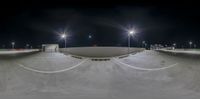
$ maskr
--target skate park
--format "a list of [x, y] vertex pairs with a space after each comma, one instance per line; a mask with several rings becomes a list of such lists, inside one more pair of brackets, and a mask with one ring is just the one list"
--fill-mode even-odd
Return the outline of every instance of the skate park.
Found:
[[[199, 67], [200, 63], [198, 58], [186, 57], [172, 55], [173, 51], [169, 51], [165, 53], [161, 51], [151, 50], [146, 50], [142, 48], [131, 48], [129, 53], [127, 53], [127, 47], [78, 47], [74, 48], [62, 48], [57, 52], [46, 52], [35, 50], [25, 51], [22, 56], [22, 50], [19, 55], [11, 56], [8, 58], [1, 58], [6, 55], [1, 56], [0, 63], [0, 96], [3, 99], [64, 99], [73, 99], [122, 99], [120, 98], [130, 99], [135, 98], [140, 99], [144, 99], [148, 98], [153, 99], [174, 99], [172, 98], [181, 99], [198, 99], [200, 87], [199, 84], [200, 80], [199, 75]], [[11, 52], [8, 54], [16, 54], [16, 52]], [[32, 53], [30, 55], [26, 52]]]

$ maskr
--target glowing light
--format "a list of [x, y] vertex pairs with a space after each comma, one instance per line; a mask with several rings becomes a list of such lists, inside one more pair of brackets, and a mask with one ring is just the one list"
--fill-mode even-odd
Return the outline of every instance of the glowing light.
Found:
[[13, 50], [15, 46], [15, 42], [11, 42], [12, 46], [12, 48]]
[[191, 40], [189, 43], [190, 45], [194, 43], [192, 42]]
[[130, 32], [129, 30], [129, 34], [132, 35], [135, 33], [132, 29]]
[[90, 35], [87, 37], [91, 39], [93, 37]]
[[62, 38], [66, 38], [66, 34], [62, 34], [61, 37]]
[[15, 45], [15, 42], [10, 43], [13, 45]]

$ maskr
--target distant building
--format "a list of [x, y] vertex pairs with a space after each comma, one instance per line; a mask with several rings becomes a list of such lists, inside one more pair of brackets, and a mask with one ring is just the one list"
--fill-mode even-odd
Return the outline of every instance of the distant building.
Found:
[[45, 52], [58, 52], [59, 50], [59, 45], [57, 44], [42, 44], [42, 51]]
[[167, 50], [175, 50], [175, 47], [166, 47]]
[[164, 46], [160, 44], [153, 44], [155, 45], [150, 45], [150, 49], [152, 50], [156, 50], [164, 48]]

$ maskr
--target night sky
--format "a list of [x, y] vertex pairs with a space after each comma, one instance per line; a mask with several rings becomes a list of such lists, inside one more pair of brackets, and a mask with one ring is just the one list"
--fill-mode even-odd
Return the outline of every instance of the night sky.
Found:
[[[75, 1], [66, 1], [58, 2], [60, 1], [45, 1], [41, 2], [37, 1], [28, 2], [22, 1], [12, 2], [12, 4], [9, 2], [1, 3], [1, 7], [0, 10], [1, 14], [0, 19], [0, 49], [4, 46], [9, 49], [12, 41], [16, 42], [16, 48], [23, 48], [27, 44], [37, 47], [44, 43], [59, 43], [62, 47], [65, 41], [60, 38], [59, 34], [66, 30], [67, 36], [67, 46], [95, 46], [93, 45], [102, 46], [127, 46], [127, 30], [133, 28], [137, 32], [131, 39], [131, 46], [141, 46], [141, 42], [145, 41], [149, 44], [155, 44], [157, 43], [170, 45], [176, 42], [179, 47], [183, 45], [187, 45], [189, 41], [193, 41], [198, 46], [200, 46], [200, 28], [200, 11], [198, 5], [194, 3], [184, 1], [170, 2], [151, 2], [143, 1], [139, 2], [127, 1], [123, 1], [119, 2], [115, 1], [106, 1], [98, 2], [74, 0]], [[90, 34], [92, 37], [90, 40], [88, 37]]]

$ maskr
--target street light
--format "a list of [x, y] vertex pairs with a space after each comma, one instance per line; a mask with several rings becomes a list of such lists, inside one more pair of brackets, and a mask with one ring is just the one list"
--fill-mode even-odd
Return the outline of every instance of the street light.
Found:
[[129, 30], [128, 37], [128, 55], [130, 52], [130, 37], [135, 33], [132, 29], [130, 32]]
[[15, 46], [15, 42], [11, 42], [12, 48], [13, 50]]
[[190, 47], [190, 49], [193, 43], [192, 41], [189, 42]]
[[66, 37], [67, 37], [66, 33], [63, 33], [61, 36], [61, 38], [65, 40], [65, 49], [66, 47]]
[[176, 43], [173, 43], [173, 49], [177, 48], [176, 47]]
[[173, 46], [176, 47], [176, 43], [173, 43]]
[[93, 37], [90, 35], [87, 37], [90, 39]]
[[133, 35], [135, 33], [132, 29], [130, 32], [129, 30], [129, 34]]

